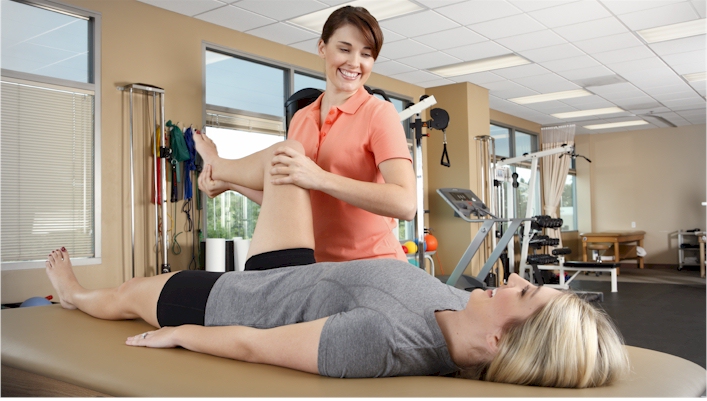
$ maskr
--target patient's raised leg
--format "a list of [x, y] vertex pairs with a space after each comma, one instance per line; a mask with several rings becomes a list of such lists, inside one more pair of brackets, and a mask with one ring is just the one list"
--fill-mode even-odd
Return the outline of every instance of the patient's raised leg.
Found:
[[94, 317], [109, 320], [117, 320], [141, 318], [155, 327], [159, 327], [156, 314], [156, 307], [158, 298], [165, 283], [174, 273], [164, 274], [152, 277], [145, 277], [133, 278], [116, 288], [91, 290], [81, 286], [74, 274], [68, 251], [64, 248], [52, 251], [45, 264], [47, 274], [59, 297], [61, 306], [68, 309], [78, 309]]

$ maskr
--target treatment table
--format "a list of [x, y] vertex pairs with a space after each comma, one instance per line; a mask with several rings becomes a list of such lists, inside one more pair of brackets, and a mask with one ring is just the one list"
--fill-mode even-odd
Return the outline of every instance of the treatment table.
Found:
[[125, 338], [154, 329], [142, 320], [124, 321], [106, 321], [93, 318], [77, 310], [66, 310], [57, 305], [2, 310], [2, 396], [74, 396], [205, 397], [487, 397], [659, 397], [700, 396], [706, 392], [706, 370], [694, 363], [665, 353], [627, 346], [633, 370], [628, 378], [611, 386], [589, 389], [565, 389], [522, 386], [444, 377], [400, 377], [369, 379], [343, 379], [329, 378], [279, 367], [236, 361], [193, 352], [183, 349], [151, 349], [124, 345]]
[[[613, 246], [614, 258], [613, 262], [620, 263], [621, 257], [620, 248], [620, 244], [635, 243], [635, 246], [643, 247], [645, 231], [608, 231], [606, 232], [584, 233], [580, 233], [580, 237], [582, 242], [582, 257], [584, 262], [588, 262], [587, 252], [588, 246], [591, 250], [593, 244], [610, 243], [609, 247]], [[642, 256], [636, 256], [640, 270], [644, 268], [644, 261]]]

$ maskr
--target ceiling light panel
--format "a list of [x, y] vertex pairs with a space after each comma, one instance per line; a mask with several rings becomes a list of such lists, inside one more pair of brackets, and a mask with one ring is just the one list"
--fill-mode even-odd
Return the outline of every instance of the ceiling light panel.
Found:
[[690, 82], [694, 82], [703, 81], [706, 79], [706, 72], [700, 72], [696, 73], [687, 74], [683, 75], [683, 77]]
[[530, 61], [522, 57], [512, 54], [500, 56], [460, 63], [430, 69], [429, 71], [444, 77], [449, 77], [467, 74], [504, 68], [527, 64], [531, 63]]
[[701, 35], [707, 33], [707, 26], [704, 19], [697, 19], [695, 20], [659, 27], [636, 31], [647, 43], [654, 43], [677, 39]]
[[321, 32], [324, 24], [332, 12], [344, 6], [364, 7], [379, 21], [421, 10], [424, 8], [407, 0], [388, 0], [384, 1], [374, 0], [356, 0], [354, 1], [334, 6], [312, 13], [288, 20], [291, 23], [319, 33]]
[[626, 111], [618, 107], [610, 107], [608, 108], [585, 110], [562, 113], [550, 114], [554, 117], [564, 119], [576, 118], [590, 116], [612, 114], [625, 112]]
[[585, 126], [583, 127], [591, 130], [594, 130], [625, 127], [631, 126], [646, 125], [649, 123], [642, 120], [635, 120], [633, 121], [628, 121], [622, 122], [590, 125]]
[[581, 97], [586, 96], [590, 96], [593, 94], [583, 89], [578, 89], [576, 90], [564, 91], [531, 96], [508, 99], [513, 102], [519, 104], [527, 104], [543, 102], [555, 100], [567, 99]]

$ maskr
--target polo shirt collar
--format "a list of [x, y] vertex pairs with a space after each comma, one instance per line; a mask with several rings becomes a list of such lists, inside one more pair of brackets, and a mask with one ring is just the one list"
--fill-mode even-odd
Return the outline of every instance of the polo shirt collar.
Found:
[[370, 95], [362, 85], [357, 92], [348, 99], [347, 99], [345, 103], [336, 107], [343, 112], [349, 114], [355, 114], [364, 102], [368, 100], [371, 95]]

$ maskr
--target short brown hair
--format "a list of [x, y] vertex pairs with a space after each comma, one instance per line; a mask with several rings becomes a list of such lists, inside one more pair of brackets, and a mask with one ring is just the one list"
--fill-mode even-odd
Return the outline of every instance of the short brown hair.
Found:
[[335, 31], [344, 25], [349, 24], [357, 28], [362, 34], [366, 43], [371, 49], [374, 60], [377, 59], [383, 44], [383, 33], [377, 21], [365, 8], [361, 7], [345, 6], [334, 11], [328, 18], [322, 29], [321, 40], [326, 44]]

